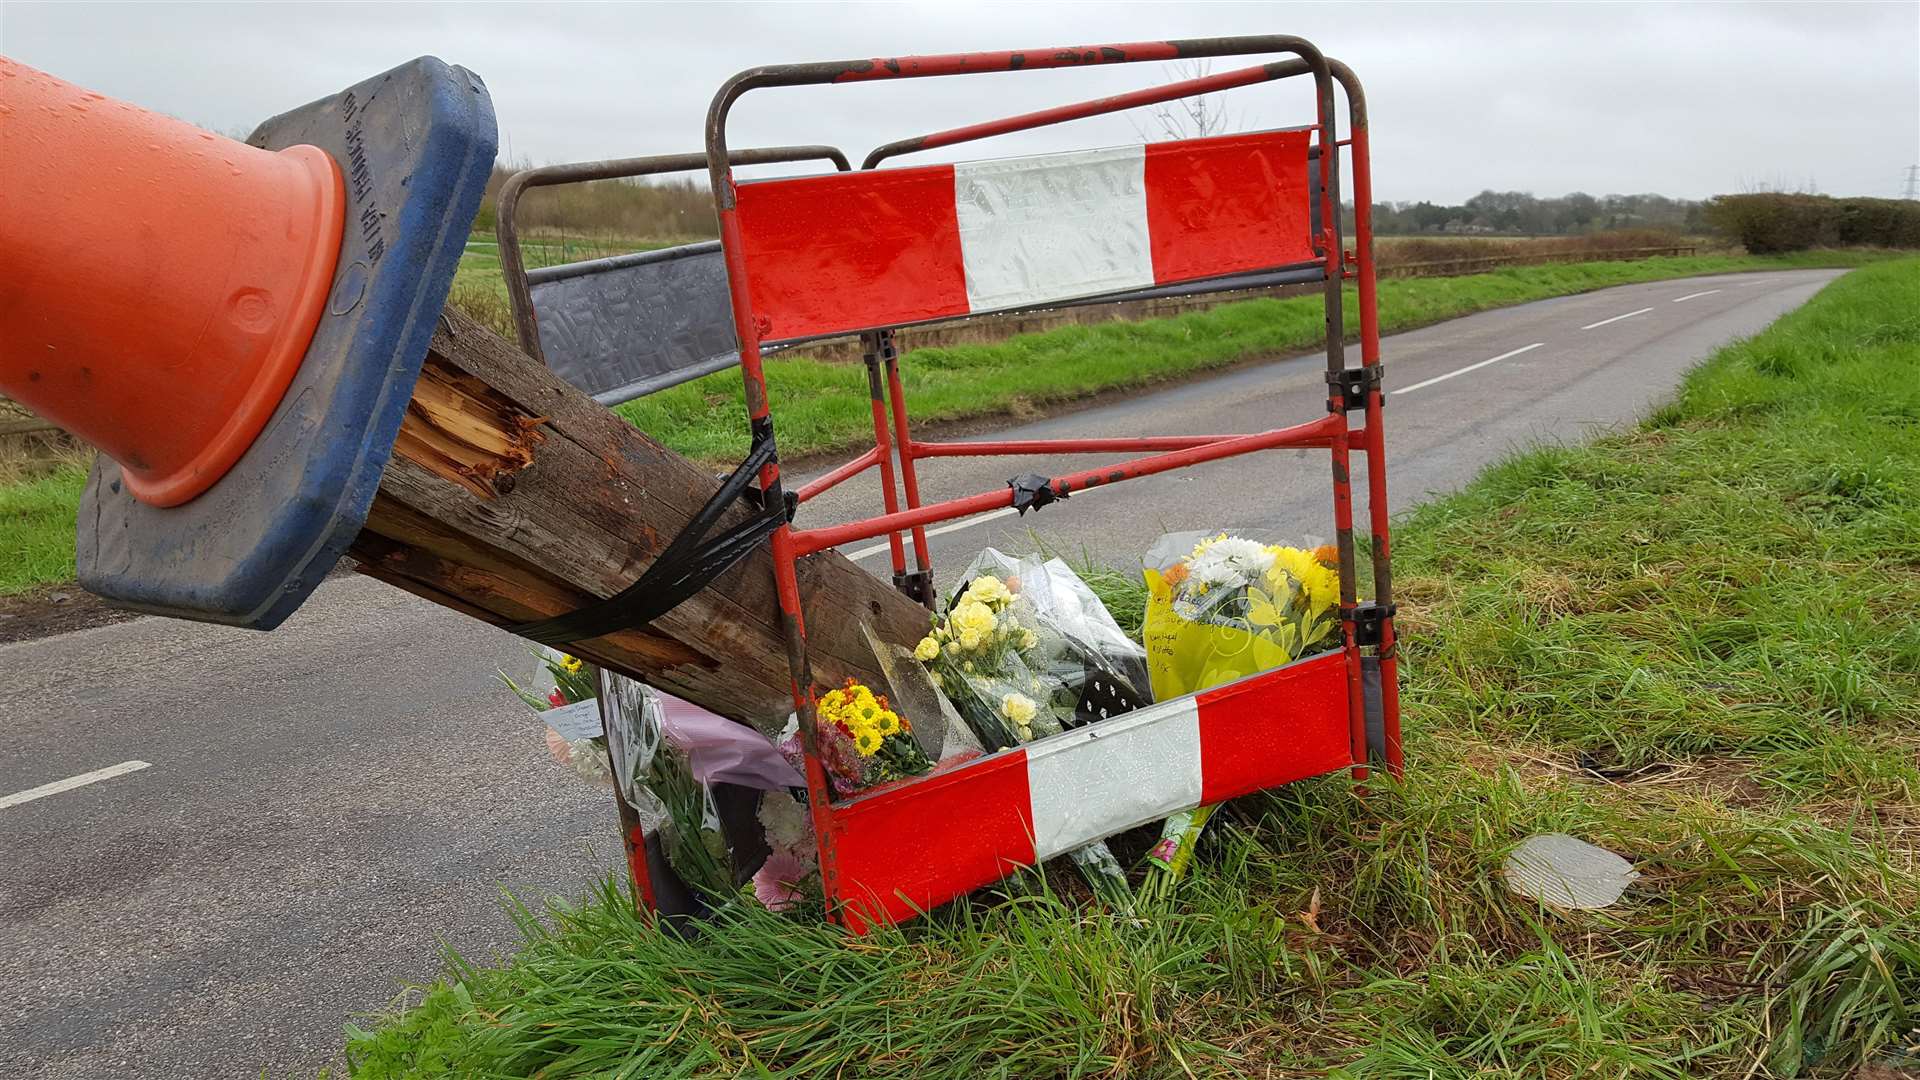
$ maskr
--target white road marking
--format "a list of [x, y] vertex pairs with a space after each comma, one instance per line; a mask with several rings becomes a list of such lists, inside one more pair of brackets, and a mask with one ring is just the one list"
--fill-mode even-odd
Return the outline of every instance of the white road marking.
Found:
[[[1017, 513], [1012, 507], [1004, 507], [999, 509], [964, 520], [927, 530], [926, 534], [929, 538], [984, 524], [995, 519]], [[847, 557], [852, 560], [861, 560], [889, 550], [891, 544], [885, 542], [848, 553]], [[903, 541], [910, 544], [910, 530], [903, 530]]]
[[1672, 302], [1682, 302], [1704, 296], [1715, 294], [1724, 291], [1720, 289], [1712, 289], [1683, 296], [1678, 298], [1674, 298]]
[[[927, 530], [926, 535], [930, 538], [982, 525], [997, 519], [1018, 513], [1015, 509], [1009, 506]], [[890, 544], [884, 542], [845, 554], [847, 558], [858, 561], [888, 551]], [[1075, 490], [1071, 493], [1073, 498], [1078, 499], [1111, 490], [1113, 485], [1098, 485]], [[903, 542], [911, 546], [910, 530], [901, 530]]]
[[1391, 392], [1396, 395], [1415, 391], [1530, 351], [1542, 347], [1545, 343], [1533, 343], [1489, 359], [1478, 362], [1448, 373]]
[[131, 760], [46, 784], [0, 798], [0, 809], [5, 809], [145, 769], [150, 767], [150, 762]]
[[1652, 311], [1651, 306], [1582, 326], [1581, 330], [1590, 330]]

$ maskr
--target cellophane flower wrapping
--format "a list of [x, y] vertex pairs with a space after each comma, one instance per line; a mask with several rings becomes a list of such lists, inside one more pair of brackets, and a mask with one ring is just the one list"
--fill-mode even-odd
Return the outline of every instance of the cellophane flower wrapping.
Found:
[[670, 866], [686, 885], [709, 899], [725, 898], [734, 891], [729, 848], [709, 786], [696, 775], [689, 750], [667, 736], [665, 707], [659, 694], [642, 683], [609, 673], [600, 681], [608, 727], [606, 737], [615, 783], [628, 803], [646, 820], [659, 822], [660, 844]]
[[1218, 532], [1163, 535], [1142, 560], [1148, 595], [1143, 635], [1152, 691], [1161, 700], [1192, 693], [1264, 671], [1337, 646], [1339, 579], [1332, 548], [1290, 547]]
[[[548, 712], [593, 699], [598, 671], [578, 658], [543, 646], [532, 650], [536, 662], [532, 676], [524, 684], [516, 681], [503, 670], [498, 673], [499, 679], [535, 712]], [[564, 731], [549, 723], [543, 736], [548, 752], [555, 762], [569, 769], [592, 786], [611, 788], [613, 782], [603, 737], [594, 736], [584, 737], [569, 724]]]
[[929, 634], [914, 651], [989, 752], [1128, 712], [1150, 702], [1145, 651], [1124, 633], [1094, 593], [1061, 559], [1015, 558], [988, 547], [971, 563]]
[[[970, 565], [929, 633], [914, 651], [986, 749], [997, 750], [1123, 714], [1150, 702], [1145, 651], [1127, 637], [1096, 595], [1061, 559], [1015, 558], [988, 547]], [[1095, 891], [1109, 902], [1124, 907], [1130, 899], [1124, 873], [1103, 840], [1068, 853]]]

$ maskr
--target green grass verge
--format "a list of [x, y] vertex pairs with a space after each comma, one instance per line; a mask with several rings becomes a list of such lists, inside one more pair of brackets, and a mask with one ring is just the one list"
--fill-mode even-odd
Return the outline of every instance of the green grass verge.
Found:
[[[1586, 447], [1529, 452], [1407, 517], [1396, 532], [1410, 777], [1361, 801], [1336, 777], [1236, 803], [1173, 902], [1123, 918], [1038, 888], [997, 904], [955, 905], [909, 927], [859, 938], [746, 910], [689, 943], [638, 922], [617, 889], [537, 917], [521, 908], [524, 949], [496, 967], [451, 957], [451, 973], [366, 1030], [351, 1029], [347, 1054], [361, 1076], [626, 1075], [652, 1077], [1282, 1077], [1331, 1068], [1353, 1078], [1841, 1076], [1920, 1033], [1920, 321], [1920, 260], [1850, 273], [1761, 335], [1716, 354], [1645, 428]], [[1514, 842], [1539, 831], [1571, 832], [1631, 857], [1644, 876], [1611, 911], [1547, 911], [1507, 894], [1497, 869]], [[1093, 579], [1121, 607], [1139, 602], [1130, 573]]]
[[[1020, 414], [1105, 391], [1170, 381], [1257, 358], [1314, 350], [1323, 338], [1322, 304], [1317, 296], [1245, 301], [1165, 319], [1064, 327], [991, 344], [915, 349], [901, 368], [910, 413], [916, 424]], [[1881, 256], [1869, 252], [1836, 251], [1767, 258], [1734, 255], [1541, 265], [1459, 277], [1391, 279], [1382, 282], [1378, 294], [1382, 330], [1392, 333], [1476, 312], [1624, 284], [1731, 271], [1852, 265]], [[872, 420], [864, 380], [845, 365], [802, 358], [770, 358], [764, 363], [783, 455], [798, 456], [871, 443]], [[709, 464], [737, 461], [748, 449], [737, 372], [722, 372], [618, 407], [622, 415], [667, 446]], [[1349, 333], [1358, 333], [1355, 296], [1349, 288], [1345, 309]]]
[[0, 597], [44, 584], [71, 580], [75, 571], [75, 511], [88, 473], [84, 466], [71, 465], [30, 481], [0, 485], [0, 558]]

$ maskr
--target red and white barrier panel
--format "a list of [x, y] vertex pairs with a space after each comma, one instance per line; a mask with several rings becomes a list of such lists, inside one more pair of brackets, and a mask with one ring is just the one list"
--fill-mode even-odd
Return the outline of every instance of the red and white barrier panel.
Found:
[[1308, 262], [1315, 258], [1309, 224], [1308, 131], [1292, 130], [971, 163], [739, 183], [737, 212], [752, 301], [766, 340], [790, 340], [1015, 308]]
[[858, 931], [874, 923], [899, 921], [1040, 861], [1171, 813], [1345, 768], [1352, 764], [1344, 653], [1334, 652], [992, 755], [962, 767], [855, 799], [832, 813], [838, 876], [837, 899], [847, 905], [848, 925]]

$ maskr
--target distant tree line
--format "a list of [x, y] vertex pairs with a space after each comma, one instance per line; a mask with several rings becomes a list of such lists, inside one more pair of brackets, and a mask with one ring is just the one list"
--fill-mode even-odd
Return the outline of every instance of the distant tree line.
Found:
[[1380, 203], [1373, 206], [1374, 232], [1385, 235], [1575, 235], [1622, 229], [1649, 229], [1695, 233], [1705, 231], [1704, 203], [1652, 194], [1594, 196], [1580, 191], [1558, 197], [1540, 198], [1528, 192], [1486, 190], [1456, 206], [1425, 201]]
[[1707, 224], [1736, 240], [1755, 255], [1832, 246], [1864, 246], [1920, 248], [1920, 202], [1869, 198], [1836, 198], [1820, 195], [1785, 193], [1756, 193], [1718, 196], [1704, 208]]

